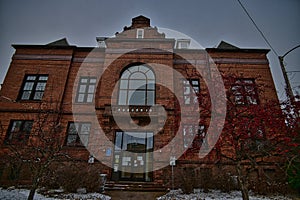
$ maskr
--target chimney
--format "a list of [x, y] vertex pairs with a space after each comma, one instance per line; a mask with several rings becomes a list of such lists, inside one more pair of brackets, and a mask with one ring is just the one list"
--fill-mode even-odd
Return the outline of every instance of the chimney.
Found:
[[141, 15], [132, 19], [132, 23], [131, 28], [134, 29], [139, 28], [150, 27], [150, 19]]

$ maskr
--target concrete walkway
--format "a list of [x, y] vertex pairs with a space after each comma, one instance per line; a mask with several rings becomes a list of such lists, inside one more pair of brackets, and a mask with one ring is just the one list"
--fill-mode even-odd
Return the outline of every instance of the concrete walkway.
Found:
[[113, 200], [156, 200], [156, 198], [165, 194], [167, 193], [165, 192], [151, 192], [133, 191], [106, 191], [105, 194], [106, 195], [110, 196], [112, 199]]

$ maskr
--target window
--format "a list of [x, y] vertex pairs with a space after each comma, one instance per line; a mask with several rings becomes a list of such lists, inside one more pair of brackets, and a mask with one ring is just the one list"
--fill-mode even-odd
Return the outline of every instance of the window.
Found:
[[190, 104], [194, 104], [198, 102], [197, 96], [199, 93], [200, 89], [199, 80], [195, 79], [193, 79], [185, 80], [187, 79], [183, 80], [183, 90], [184, 104], [188, 105]]
[[263, 150], [263, 149], [267, 143], [267, 141], [265, 135], [265, 130], [263, 125], [256, 124], [252, 124], [250, 127], [246, 128], [247, 132], [248, 135], [247, 135], [245, 143], [246, 146], [244, 146], [250, 150], [248, 151], [258, 151]]
[[[205, 131], [205, 127], [202, 125], [191, 125], [185, 124], [187, 125], [183, 125], [183, 144], [184, 148], [188, 148], [193, 147], [199, 142], [201, 141], [201, 143], [199, 143], [199, 147], [201, 145], [206, 134]], [[199, 141], [196, 140], [200, 139], [199, 140]]]
[[205, 145], [206, 149], [208, 147], [207, 140], [206, 142], [206, 137], [205, 126], [203, 125], [199, 125], [198, 130], [194, 130], [196, 131], [196, 134], [192, 144], [192, 148], [198, 150], [200, 149], [201, 145]]
[[93, 102], [95, 89], [96, 83], [96, 78], [94, 77], [81, 77], [79, 82], [77, 95], [76, 100], [76, 102], [81, 103], [89, 103]]
[[137, 38], [144, 38], [144, 29], [137, 29]]
[[254, 105], [258, 104], [258, 96], [254, 79], [237, 79], [232, 87], [232, 91], [234, 96], [234, 100], [235, 104], [240, 105]]
[[190, 45], [190, 39], [178, 39], [176, 44], [176, 48], [179, 49], [188, 49]]
[[68, 146], [87, 146], [88, 144], [89, 135], [91, 130], [91, 123], [75, 122], [70, 122], [68, 126], [68, 132], [66, 144]]
[[138, 66], [134, 66], [130, 67], [123, 72], [121, 76], [119, 88], [119, 94], [118, 101], [119, 105], [154, 105], [155, 103], [155, 78], [154, 74], [151, 69], [143, 65], [136, 65]]
[[33, 121], [25, 120], [13, 120], [10, 125], [9, 128], [9, 130], [7, 134], [5, 139], [5, 143], [10, 144], [23, 144], [27, 143], [32, 127]]
[[41, 100], [43, 96], [48, 78], [48, 75], [26, 75], [25, 78], [23, 85], [23, 87], [20, 94], [20, 99], [23, 100]]

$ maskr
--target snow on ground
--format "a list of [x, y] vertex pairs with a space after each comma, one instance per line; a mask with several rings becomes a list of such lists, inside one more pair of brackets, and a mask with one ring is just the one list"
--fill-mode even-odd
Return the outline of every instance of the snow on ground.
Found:
[[[187, 195], [188, 194], [182, 194], [181, 190], [174, 190], [161, 197], [158, 197], [157, 200], [241, 200], [242, 198], [240, 191], [233, 191], [229, 193], [225, 193], [217, 190], [212, 190], [206, 193], [201, 190], [197, 190], [195, 193]], [[73, 193], [69, 194], [60, 194], [55, 197], [47, 197], [40, 194], [36, 193], [34, 199], [35, 200], [63, 200], [61, 199], [68, 200], [111, 200], [111, 197], [99, 193], [77, 194]], [[22, 189], [6, 189], [0, 188], [0, 200], [26, 200], [30, 190]], [[267, 196], [269, 197], [250, 194], [250, 200], [291, 200], [293, 199], [283, 196]]]
[[[62, 200], [60, 199], [69, 200], [73, 200], [77, 199], [84, 200], [109, 200], [111, 199], [109, 196], [103, 195], [99, 193], [78, 194], [73, 193], [69, 194], [60, 194], [56, 197], [55, 198], [51, 197], [47, 197], [43, 195], [36, 193], [35, 192], [34, 200]], [[6, 189], [0, 188], [0, 199], [3, 200], [26, 200], [29, 194], [29, 190], [23, 189]]]
[[[157, 198], [157, 200], [241, 200], [242, 196], [240, 192], [238, 191], [233, 191], [229, 193], [225, 193], [217, 190], [212, 190], [206, 193], [201, 190], [197, 191], [194, 193], [188, 195], [186, 194], [182, 194], [181, 190], [174, 190], [161, 197]], [[251, 194], [250, 196], [250, 200], [291, 200], [293, 199], [283, 196], [270, 196], [266, 197], [266, 196], [255, 195]]]

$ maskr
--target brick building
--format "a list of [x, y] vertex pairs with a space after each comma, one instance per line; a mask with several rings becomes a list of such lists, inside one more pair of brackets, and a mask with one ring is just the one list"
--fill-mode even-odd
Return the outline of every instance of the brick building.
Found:
[[[170, 157], [177, 152], [175, 169], [175, 187], [180, 187], [181, 171], [191, 168], [195, 169], [199, 176], [223, 174], [225, 168], [219, 166], [231, 166], [221, 162], [214, 147], [204, 158], [199, 158], [199, 148], [210, 141], [204, 141], [209, 125], [209, 116], [202, 107], [194, 113], [195, 104], [201, 104], [202, 100], [197, 99], [200, 94], [209, 94], [205, 70], [199, 74], [196, 68], [209, 70], [212, 61], [223, 74], [236, 76], [235, 86], [225, 87], [226, 91], [233, 90], [231, 98], [236, 106], [243, 107], [263, 104], [271, 100], [278, 100], [266, 55], [270, 50], [262, 49], [247, 49], [239, 48], [222, 41], [216, 48], [198, 49], [189, 48], [190, 40], [186, 38], [168, 38], [155, 27], [150, 26], [150, 19], [140, 16], [132, 19], [132, 25], [111, 38], [97, 37], [98, 47], [79, 47], [71, 45], [64, 39], [44, 45], [13, 45], [15, 52], [0, 93], [1, 152], [7, 152], [8, 146], [25, 147], [34, 137], [31, 132], [33, 128], [38, 126], [42, 112], [59, 115], [58, 120], [61, 151], [87, 165], [99, 166], [98, 171], [107, 174], [110, 186], [141, 182], [157, 189], [171, 187], [171, 174]], [[180, 120], [177, 116], [185, 116], [178, 111], [178, 104], [188, 113], [193, 113]], [[2, 180], [8, 177], [6, 168], [2, 167]], [[168, 145], [173, 138], [177, 139], [173, 146]], [[270, 163], [268, 169], [277, 170]], [[197, 120], [197, 113], [201, 115], [201, 120]], [[243, 92], [237, 90], [242, 88]]]

